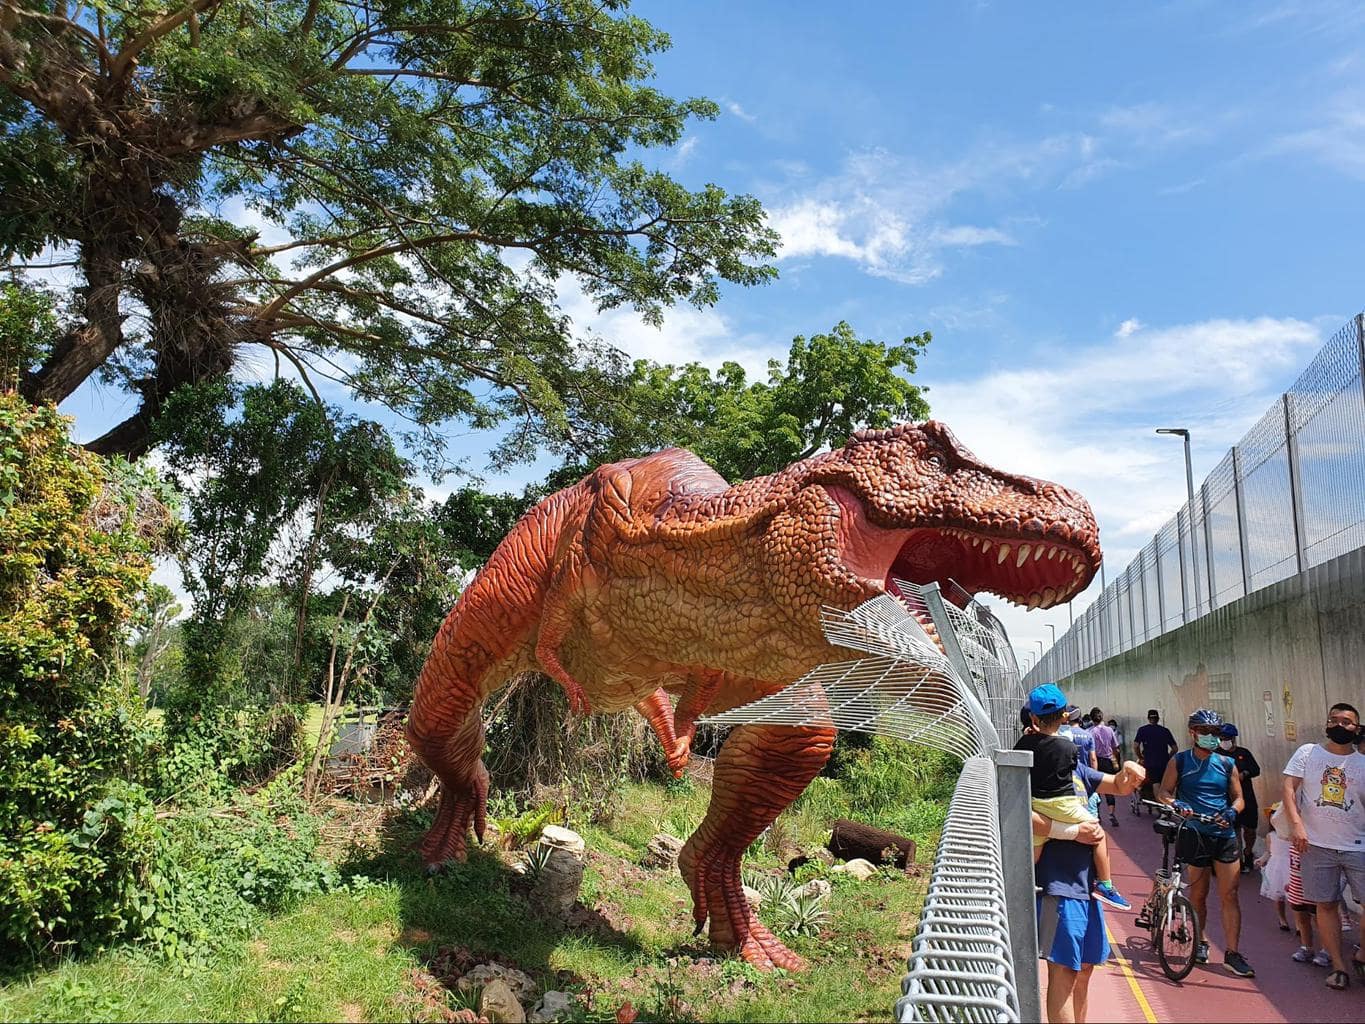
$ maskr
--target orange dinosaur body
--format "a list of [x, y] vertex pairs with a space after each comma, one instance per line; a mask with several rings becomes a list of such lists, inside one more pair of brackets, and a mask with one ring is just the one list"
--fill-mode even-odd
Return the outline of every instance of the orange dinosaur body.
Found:
[[[685, 766], [697, 717], [744, 704], [780, 689], [818, 664], [857, 656], [827, 643], [819, 626], [822, 605], [848, 610], [895, 587], [893, 577], [920, 583], [952, 579], [971, 592], [986, 589], [1031, 607], [1058, 604], [1085, 587], [1099, 565], [1096, 521], [1082, 498], [1058, 485], [992, 470], [971, 455], [938, 423], [859, 432], [846, 447], [804, 460], [775, 475], [731, 486], [691, 453], [675, 449], [599, 468], [579, 483], [540, 502], [517, 524], [450, 611], [419, 678], [408, 726], [414, 748], [444, 784], [442, 806], [421, 850], [429, 864], [464, 858], [469, 827], [482, 837], [487, 786], [480, 707], [490, 692], [522, 670], [543, 670], [564, 688], [573, 710], [611, 712], [635, 708], [651, 722], [676, 773]], [[711, 806], [679, 861], [692, 890], [698, 927], [710, 917], [712, 939], [759, 965], [798, 968], [802, 963], [760, 924], [744, 900], [739, 877], [741, 853], [801, 792], [830, 756], [833, 729], [744, 726], [731, 732], [716, 762]]]

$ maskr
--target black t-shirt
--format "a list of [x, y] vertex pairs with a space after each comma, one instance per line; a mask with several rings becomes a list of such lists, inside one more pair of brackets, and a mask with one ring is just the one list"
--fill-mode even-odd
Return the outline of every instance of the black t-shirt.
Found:
[[1250, 784], [1249, 780], [1260, 776], [1260, 767], [1253, 755], [1247, 748], [1235, 745], [1231, 751], [1223, 752], [1234, 759], [1238, 771], [1242, 776], [1242, 793], [1245, 806], [1244, 811], [1258, 811], [1258, 803], [1254, 787]]
[[1070, 795], [1076, 792], [1073, 776], [1080, 750], [1073, 740], [1068, 737], [1057, 734], [1030, 733], [1021, 737], [1016, 744], [1016, 749], [1033, 751], [1030, 784], [1031, 796], [1035, 798], [1047, 798]]

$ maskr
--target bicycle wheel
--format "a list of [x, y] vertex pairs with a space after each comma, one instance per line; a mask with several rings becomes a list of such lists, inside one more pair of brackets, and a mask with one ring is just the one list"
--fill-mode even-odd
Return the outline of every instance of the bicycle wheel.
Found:
[[1154, 938], [1159, 961], [1163, 971], [1172, 981], [1181, 981], [1191, 972], [1195, 963], [1195, 955], [1201, 938], [1200, 923], [1196, 910], [1190, 900], [1182, 894], [1175, 893], [1166, 909]]

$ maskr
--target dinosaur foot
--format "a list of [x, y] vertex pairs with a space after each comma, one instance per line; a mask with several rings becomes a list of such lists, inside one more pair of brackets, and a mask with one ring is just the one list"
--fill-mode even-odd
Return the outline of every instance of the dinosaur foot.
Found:
[[464, 862], [468, 855], [467, 837], [471, 826], [479, 842], [483, 841], [486, 824], [486, 803], [489, 779], [486, 768], [479, 761], [473, 778], [455, 782], [443, 779], [441, 804], [435, 820], [420, 845], [421, 856], [431, 871], [448, 861]]
[[801, 957], [791, 951], [759, 921], [744, 895], [740, 874], [741, 852], [722, 848], [699, 852], [690, 846], [684, 848], [679, 864], [694, 899], [694, 919], [699, 934], [709, 916], [710, 924], [709, 937], [714, 945], [734, 951], [745, 961], [762, 970], [781, 968], [790, 971], [803, 971], [807, 965]]

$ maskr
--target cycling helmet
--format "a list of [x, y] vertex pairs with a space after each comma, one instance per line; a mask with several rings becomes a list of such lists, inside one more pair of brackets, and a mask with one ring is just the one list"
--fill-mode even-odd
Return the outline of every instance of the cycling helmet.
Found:
[[1187, 724], [1192, 727], [1197, 726], [1219, 726], [1223, 724], [1222, 716], [1216, 711], [1206, 708], [1200, 708], [1190, 714]]

